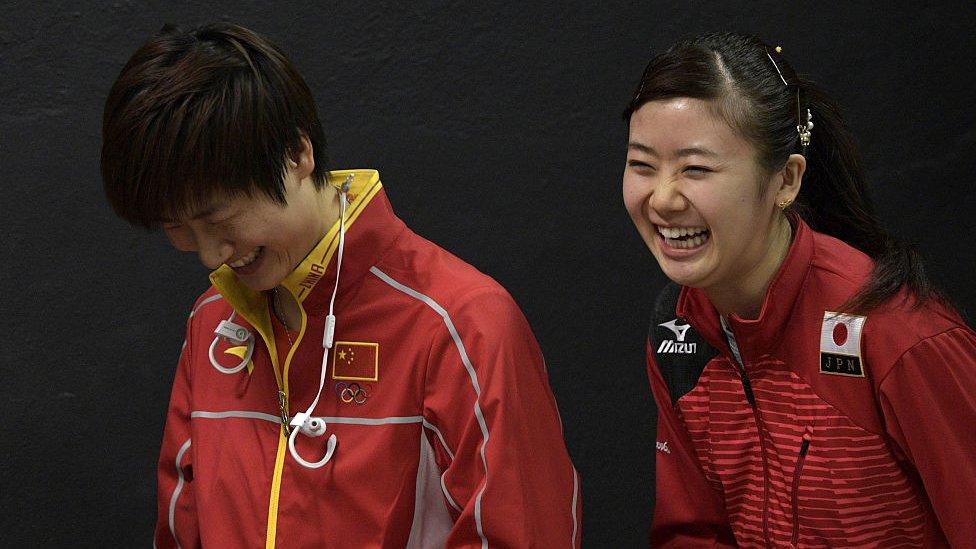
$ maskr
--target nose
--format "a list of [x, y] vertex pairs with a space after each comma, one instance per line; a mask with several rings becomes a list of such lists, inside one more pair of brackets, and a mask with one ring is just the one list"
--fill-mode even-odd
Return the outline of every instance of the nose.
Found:
[[681, 191], [680, 182], [663, 178], [657, 182], [648, 198], [648, 206], [658, 213], [663, 214], [682, 211], [688, 207], [688, 201]]
[[231, 243], [218, 237], [204, 235], [197, 238], [198, 254], [201, 261], [207, 268], [212, 270], [216, 269], [226, 262], [232, 257], [234, 249]]

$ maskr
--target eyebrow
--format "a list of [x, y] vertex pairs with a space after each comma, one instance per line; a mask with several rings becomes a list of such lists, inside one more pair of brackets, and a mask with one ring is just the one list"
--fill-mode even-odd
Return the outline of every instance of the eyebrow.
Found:
[[[690, 147], [686, 148], [678, 149], [675, 153], [677, 157], [684, 157], [697, 155], [699, 156], [712, 157], [714, 158], [719, 156], [718, 153], [709, 149], [701, 147]], [[628, 143], [628, 148], [633, 149], [656, 156], [660, 156], [654, 148], [642, 143], [632, 141]]]

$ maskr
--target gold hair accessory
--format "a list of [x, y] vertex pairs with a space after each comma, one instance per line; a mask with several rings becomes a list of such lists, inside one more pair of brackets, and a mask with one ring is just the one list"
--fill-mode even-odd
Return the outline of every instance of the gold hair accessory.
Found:
[[[811, 136], [814, 125], [812, 121], [812, 114], [809, 108], [806, 111], [806, 123], [804, 124], [802, 120], [802, 110], [800, 98], [800, 86], [796, 84], [797, 120], [797, 130], [802, 152], [805, 156], [808, 147], [811, 141]], [[770, 54], [767, 47], [764, 44], [764, 50], [774, 67], [783, 84], [788, 88], [790, 84], [787, 82], [774, 58]], [[777, 46], [773, 49], [779, 54], [782, 52], [782, 47]]]
[[811, 132], [814, 126], [810, 109], [807, 109], [807, 121], [806, 125], [799, 124], [797, 127], [800, 143], [803, 148], [804, 152], [809, 145], [811, 140]]

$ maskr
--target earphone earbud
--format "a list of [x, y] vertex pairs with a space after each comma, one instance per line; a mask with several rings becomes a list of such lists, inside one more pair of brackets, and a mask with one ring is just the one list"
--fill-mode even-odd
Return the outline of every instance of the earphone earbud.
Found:
[[316, 437], [323, 435], [325, 433], [327, 426], [325, 422], [320, 418], [310, 418], [306, 425], [304, 425], [306, 434], [309, 436]]

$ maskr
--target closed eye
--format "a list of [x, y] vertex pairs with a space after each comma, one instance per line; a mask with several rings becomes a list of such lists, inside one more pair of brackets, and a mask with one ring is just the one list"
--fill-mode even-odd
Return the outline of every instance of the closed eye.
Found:
[[628, 166], [635, 169], [651, 169], [651, 170], [655, 169], [654, 166], [639, 160], [633, 159], [629, 159], [627, 162]]
[[683, 171], [687, 174], [694, 177], [701, 177], [713, 172], [713, 170], [709, 168], [702, 166], [687, 166]]
[[237, 216], [237, 214], [235, 214], [219, 219], [211, 219], [207, 221], [208, 225], [213, 226], [224, 225], [228, 224], [234, 220]]

